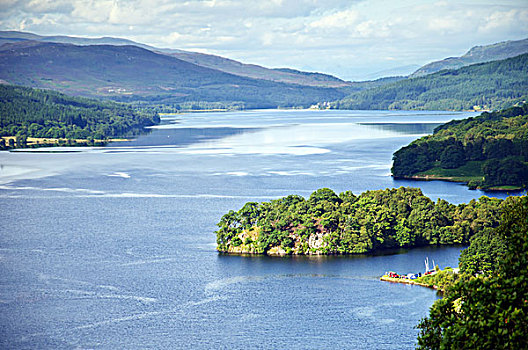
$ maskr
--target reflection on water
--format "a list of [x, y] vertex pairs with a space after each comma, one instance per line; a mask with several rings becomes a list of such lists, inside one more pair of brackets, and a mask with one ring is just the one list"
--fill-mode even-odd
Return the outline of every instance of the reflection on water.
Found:
[[182, 147], [190, 144], [214, 139], [218, 139], [229, 136], [243, 133], [253, 130], [251, 129], [244, 129], [232, 127], [204, 128], [174, 128], [169, 123], [168, 128], [152, 129], [152, 131], [146, 135], [142, 135], [133, 140], [129, 141], [112, 142], [108, 144], [107, 148], [133, 147], [146, 146], [167, 146]]
[[361, 125], [370, 126], [370, 127], [393, 132], [401, 134], [410, 135], [421, 135], [432, 134], [434, 130], [437, 126], [442, 125], [442, 123], [358, 123]]

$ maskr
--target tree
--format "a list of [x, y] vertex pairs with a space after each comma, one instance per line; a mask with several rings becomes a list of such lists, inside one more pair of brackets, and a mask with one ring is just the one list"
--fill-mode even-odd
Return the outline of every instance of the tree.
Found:
[[22, 148], [27, 146], [27, 137], [26, 135], [22, 133], [18, 133], [16, 136], [16, 147], [18, 148]]
[[486, 228], [479, 232], [471, 238], [470, 246], [461, 252], [460, 261], [460, 272], [466, 274], [473, 276], [481, 274], [488, 275], [495, 273], [498, 268], [499, 263], [504, 256], [506, 251], [506, 245], [503, 239], [498, 233], [496, 229]]
[[[410, 247], [424, 245], [467, 243], [474, 234], [484, 228], [492, 228], [498, 225], [499, 217], [498, 212], [502, 200], [483, 197], [477, 201], [472, 201], [468, 204], [453, 205], [441, 200], [436, 204], [424, 195], [420, 189], [402, 187], [398, 189], [377, 190], [364, 192], [356, 197], [349, 191], [336, 196], [332, 190], [326, 189], [316, 190], [307, 201], [299, 195], [292, 195], [262, 203], [247, 202], [238, 212], [231, 211], [222, 217], [218, 225], [217, 237], [218, 250], [228, 252], [234, 238], [239, 235], [244, 242], [247, 235], [251, 234], [251, 253], [266, 253], [274, 247], [292, 248], [291, 254], [307, 254], [309, 245], [316, 253], [327, 254], [350, 254], [363, 253], [374, 250], [402, 246]], [[316, 238], [326, 244], [316, 247], [309, 243]], [[259, 247], [258, 251], [253, 249]]]
[[459, 167], [465, 163], [465, 155], [463, 146], [460, 144], [453, 144], [455, 145], [450, 145], [445, 148], [440, 157], [441, 167], [447, 169], [453, 169]]
[[501, 224], [495, 231], [506, 242], [507, 250], [498, 267], [498, 273], [476, 277], [465, 276], [452, 287], [446, 290], [446, 296], [431, 307], [429, 317], [423, 319], [418, 326], [420, 333], [418, 340], [418, 349], [525, 349], [528, 330], [528, 196], [510, 197], [505, 202]]
[[525, 187], [528, 185], [528, 165], [514, 157], [509, 157], [503, 160], [494, 159], [486, 161], [483, 166], [484, 178], [484, 186], [489, 187], [499, 185], [516, 184]]

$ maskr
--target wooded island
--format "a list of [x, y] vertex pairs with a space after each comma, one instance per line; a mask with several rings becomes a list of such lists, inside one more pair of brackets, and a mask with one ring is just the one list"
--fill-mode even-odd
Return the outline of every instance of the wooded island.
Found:
[[218, 252], [242, 254], [290, 255], [349, 254], [367, 253], [382, 249], [445, 244], [467, 244], [473, 235], [487, 228], [497, 227], [502, 200], [483, 196], [478, 200], [473, 200], [466, 204], [453, 205], [444, 200], [433, 201], [422, 194], [421, 189], [400, 187], [396, 189], [367, 191], [357, 196], [349, 191], [338, 194], [327, 188], [317, 190], [307, 199], [297, 195], [292, 195], [268, 202], [259, 203], [253, 202], [247, 203], [238, 211], [231, 211], [223, 216], [218, 224], [217, 239]]

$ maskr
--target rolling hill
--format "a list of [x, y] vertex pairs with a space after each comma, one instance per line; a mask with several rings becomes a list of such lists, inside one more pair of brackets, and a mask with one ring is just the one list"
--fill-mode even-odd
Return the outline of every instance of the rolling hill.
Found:
[[120, 46], [108, 45], [79, 45], [33, 41], [21, 41], [0, 46], [0, 79], [11, 84], [56, 90], [73, 95], [108, 98], [119, 101], [141, 101], [159, 103], [177, 103], [189, 101], [234, 102], [242, 104], [246, 108], [271, 108], [281, 106], [308, 106], [316, 102], [335, 100], [346, 96], [343, 92], [335, 88], [328, 88], [285, 83], [239, 76], [190, 63], [168, 55], [129, 45]]
[[319, 73], [304, 72], [291, 69], [271, 69], [252, 64], [247, 64], [219, 56], [192, 52], [176, 52], [169, 55], [200, 66], [218, 70], [228, 73], [240, 76], [257, 79], [261, 79], [279, 82], [309, 86], [340, 88], [350, 86], [352, 83], [344, 81], [331, 75]]
[[131, 45], [143, 48], [152, 51], [169, 55], [179, 59], [196, 65], [221, 71], [223, 72], [246, 77], [300, 85], [324, 87], [331, 87], [335, 88], [348, 86], [350, 83], [330, 75], [319, 73], [311, 73], [288, 69], [271, 69], [257, 65], [243, 63], [230, 59], [215, 55], [187, 51], [175, 49], [159, 48], [132, 41], [132, 40], [111, 37], [93, 38], [86, 38], [70, 36], [44, 36], [26, 32], [10, 31], [0, 31], [0, 45], [7, 43], [17, 43], [25, 41], [33, 41], [59, 43], [67, 43], [77, 45], [103, 45], [124, 46]]

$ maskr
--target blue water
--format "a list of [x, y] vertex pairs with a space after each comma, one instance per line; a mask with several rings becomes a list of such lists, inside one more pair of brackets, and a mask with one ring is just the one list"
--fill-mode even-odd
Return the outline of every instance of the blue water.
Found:
[[338, 192], [351, 189], [355, 194], [366, 190], [405, 186], [421, 187], [426, 195], [456, 203], [466, 202], [485, 194], [454, 183], [398, 181], [389, 176], [393, 151], [430, 131], [440, 123], [473, 115], [469, 113], [345, 111], [256, 111], [229, 113], [209, 113], [164, 117], [164, 124], [134, 141], [110, 144], [107, 148], [73, 149], [76, 153], [0, 152], [0, 348], [35, 349], [195, 348], [216, 349], [278, 348], [313, 349], [329, 348], [408, 349], [414, 346], [417, 332], [414, 328], [438, 296], [435, 291], [419, 287], [379, 282], [379, 276], [386, 271], [411, 272], [421, 270], [426, 257], [443, 267], [456, 265], [461, 247], [427, 248], [376, 256], [267, 258], [218, 255], [215, 250], [215, 225], [226, 211], [240, 208], [245, 202], [268, 200], [292, 193], [307, 196], [317, 188], [329, 187]]

